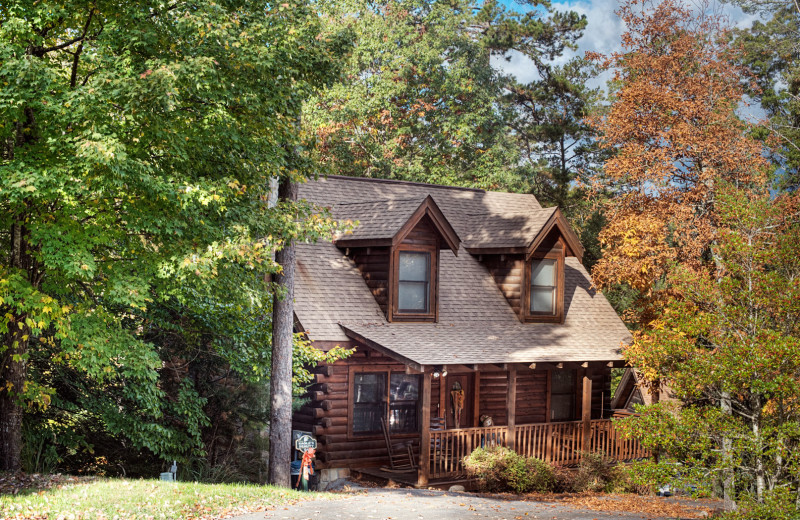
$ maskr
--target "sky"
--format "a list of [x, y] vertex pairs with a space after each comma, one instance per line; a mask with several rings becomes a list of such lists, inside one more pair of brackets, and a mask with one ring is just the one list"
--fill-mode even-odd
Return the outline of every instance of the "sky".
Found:
[[[619, 7], [619, 0], [568, 0], [558, 1], [552, 0], [553, 8], [560, 11], [572, 10], [587, 16], [588, 24], [583, 36], [579, 41], [579, 50], [564, 57], [564, 61], [574, 55], [582, 55], [587, 51], [593, 51], [605, 54], [609, 54], [620, 49], [620, 38], [625, 29], [624, 24], [615, 12]], [[516, 52], [508, 62], [502, 58], [494, 58], [493, 66], [514, 75], [521, 83], [526, 83], [536, 78], [536, 73], [528, 59]], [[712, 6], [718, 7], [738, 27], [749, 27], [757, 16], [744, 13], [739, 7], [724, 3], [715, 2]], [[500, 0], [506, 7], [524, 13], [528, 7], [513, 0]], [[611, 73], [607, 73], [594, 81], [592, 86], [604, 86]], [[688, 5], [699, 4], [698, 0], [686, 0]]]

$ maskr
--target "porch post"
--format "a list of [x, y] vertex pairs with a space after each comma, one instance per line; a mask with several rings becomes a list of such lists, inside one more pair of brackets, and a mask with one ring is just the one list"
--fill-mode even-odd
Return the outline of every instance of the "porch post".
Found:
[[507, 393], [507, 428], [506, 445], [510, 450], [515, 450], [515, 411], [516, 395], [517, 369], [512, 367], [509, 371]]
[[591, 448], [591, 405], [592, 383], [590, 371], [588, 369], [584, 372], [582, 388], [582, 420], [583, 424], [582, 447], [582, 451], [588, 452]]
[[431, 375], [430, 371], [426, 369], [422, 375], [422, 388], [421, 397], [422, 401], [421, 412], [421, 427], [418, 476], [417, 486], [427, 486], [430, 475], [430, 427], [431, 405]]

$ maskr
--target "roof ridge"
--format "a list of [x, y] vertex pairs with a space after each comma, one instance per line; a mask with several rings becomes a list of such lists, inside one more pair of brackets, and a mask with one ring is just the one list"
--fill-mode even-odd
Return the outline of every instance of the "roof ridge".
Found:
[[[523, 212], [519, 214], [530, 212], [532, 211], [537, 212], [553, 212], [560, 208], [557, 206], [553, 206], [546, 208], [526, 208]], [[464, 213], [465, 215], [470, 217], [474, 216], [495, 215], [499, 213], [494, 213], [487, 211], [483, 212], [475, 213]], [[515, 211], [506, 210], [501, 214], [504, 215], [512, 214], [516, 215]]]
[[400, 198], [402, 199], [392, 198], [388, 198], [369, 200], [354, 202], [349, 202], [337, 203], [333, 206], [346, 206], [357, 205], [374, 204], [384, 202], [395, 202], [418, 201], [424, 201], [428, 196], [417, 196], [419, 197]]
[[[479, 188], [475, 188], [456, 186], [443, 185], [426, 183], [411, 181], [405, 181], [393, 179], [372, 178], [360, 177], [353, 177], [337, 175], [329, 175], [324, 178], [332, 178], [352, 181], [371, 182], [375, 182], [407, 185], [424, 187], [428, 187], [444, 189], [468, 191], [483, 193], [487, 193], [487, 190]], [[507, 193], [505, 192], [496, 192], [499, 193]]]

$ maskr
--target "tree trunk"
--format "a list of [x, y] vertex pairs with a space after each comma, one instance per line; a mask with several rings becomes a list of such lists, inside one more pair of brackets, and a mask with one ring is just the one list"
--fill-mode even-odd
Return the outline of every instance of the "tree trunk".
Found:
[[[292, 357], [293, 335], [293, 293], [295, 266], [295, 248], [294, 241], [287, 241], [283, 248], [276, 252], [276, 261], [282, 268], [282, 272], [276, 275], [275, 282], [285, 290], [283, 296], [275, 294], [273, 306], [273, 330], [270, 391], [271, 397], [269, 463], [269, 484], [290, 487], [291, 428], [292, 408]], [[287, 180], [282, 180], [279, 190], [280, 200], [297, 200], [297, 185]]]
[[756, 489], [757, 499], [759, 503], [763, 503], [765, 488], [765, 474], [763, 446], [763, 440], [761, 434], [761, 424], [762, 406], [761, 401], [758, 396], [753, 396], [752, 401], [753, 416], [752, 423], [752, 429], [756, 453]]
[[[725, 511], [732, 511], [736, 509], [735, 494], [735, 485], [734, 470], [732, 459], [732, 455], [733, 443], [731, 438], [726, 436], [722, 440], [722, 455], [724, 460], [722, 485], [723, 487], [723, 507]], [[722, 396], [720, 400], [720, 406], [723, 412], [730, 415], [732, 411], [731, 397], [729, 392], [722, 392]]]
[[21, 391], [25, 381], [25, 365], [22, 357], [25, 353], [27, 343], [21, 336], [29, 334], [25, 326], [21, 329], [17, 328], [17, 323], [10, 323], [11, 330], [4, 337], [3, 346], [7, 348], [0, 359], [1, 364], [0, 371], [0, 470], [16, 471], [20, 469], [20, 454], [22, 446], [22, 408], [18, 403], [16, 394]]
[[[21, 469], [20, 456], [22, 445], [22, 408], [18, 402], [18, 393], [22, 390], [26, 377], [25, 357], [28, 345], [29, 329], [25, 322], [26, 314], [15, 314], [13, 309], [0, 307], [0, 311], [11, 314], [13, 318], [9, 324], [9, 331], [3, 337], [2, 352], [0, 356], [0, 470], [15, 471]], [[32, 273], [25, 228], [18, 222], [12, 225], [11, 234], [10, 267], [14, 270], [27, 270], [33, 284], [38, 284], [37, 273]]]

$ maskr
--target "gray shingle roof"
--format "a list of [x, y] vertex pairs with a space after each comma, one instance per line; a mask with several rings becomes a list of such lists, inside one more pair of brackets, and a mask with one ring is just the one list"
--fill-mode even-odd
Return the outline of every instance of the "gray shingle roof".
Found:
[[349, 234], [343, 236], [347, 238], [360, 239], [375, 239], [392, 238], [408, 220], [424, 201], [425, 197], [339, 204], [332, 208], [332, 216], [339, 220], [345, 220], [358, 221], [358, 226]]
[[[312, 340], [347, 341], [350, 335], [364, 337], [419, 365], [469, 363], [489, 363], [567, 361], [607, 361], [620, 359], [620, 344], [630, 341], [630, 334], [606, 299], [592, 288], [589, 276], [577, 258], [567, 258], [565, 268], [565, 320], [563, 324], [521, 323], [498, 288], [488, 270], [472, 255], [462, 249], [478, 244], [517, 244], [516, 240], [529, 242], [553, 212], [553, 208], [543, 210], [533, 196], [490, 192], [404, 183], [333, 177], [303, 185], [300, 193], [303, 198], [331, 207], [336, 218], [360, 219], [365, 225], [365, 233], [382, 233], [397, 226], [396, 214], [413, 213], [427, 194], [432, 195], [450, 223], [463, 240], [459, 256], [446, 249], [440, 252], [439, 323], [388, 323], [354, 263], [330, 242], [298, 245], [295, 309], [298, 319]], [[371, 222], [368, 212], [386, 204], [378, 201], [394, 201], [390, 219], [376, 214], [378, 225]]]

